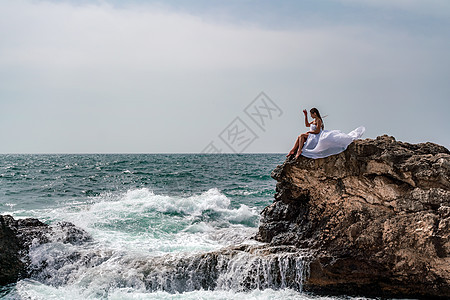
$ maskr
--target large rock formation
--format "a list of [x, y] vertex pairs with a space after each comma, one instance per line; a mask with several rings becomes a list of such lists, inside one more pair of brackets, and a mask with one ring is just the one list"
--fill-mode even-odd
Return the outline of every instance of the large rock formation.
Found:
[[274, 203], [264, 209], [257, 239], [275, 245], [293, 245], [299, 248], [307, 248], [313, 251], [313, 258], [310, 267], [310, 275], [305, 284], [306, 290], [331, 294], [360, 294], [372, 296], [450, 297], [450, 152], [444, 147], [432, 143], [412, 144], [396, 141], [393, 137], [381, 136], [374, 140], [370, 139], [355, 141], [341, 154], [315, 160], [301, 157], [297, 160], [289, 158], [270, 174], [277, 182]]

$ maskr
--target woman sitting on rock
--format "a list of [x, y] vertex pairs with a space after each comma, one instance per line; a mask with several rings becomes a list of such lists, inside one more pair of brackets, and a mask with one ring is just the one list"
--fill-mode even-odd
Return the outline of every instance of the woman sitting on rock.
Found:
[[310, 128], [310, 130], [298, 136], [293, 148], [286, 156], [288, 157], [296, 153], [295, 158], [296, 159], [301, 155], [310, 158], [321, 158], [336, 154], [343, 152], [352, 141], [361, 137], [365, 130], [365, 127], [361, 126], [347, 134], [342, 132], [339, 130], [324, 130], [324, 126], [322, 118], [317, 108], [311, 108], [310, 113], [312, 119], [314, 120], [309, 123], [306, 109], [303, 110], [305, 118], [305, 126]]

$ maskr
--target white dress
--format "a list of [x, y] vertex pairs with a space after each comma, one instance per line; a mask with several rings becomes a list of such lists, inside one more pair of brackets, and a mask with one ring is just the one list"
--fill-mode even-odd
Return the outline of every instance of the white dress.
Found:
[[[344, 151], [353, 140], [358, 139], [362, 136], [365, 131], [365, 127], [361, 126], [348, 133], [349, 134], [344, 133], [339, 130], [322, 130], [317, 134], [309, 134], [307, 139], [303, 147], [301, 155], [306, 157], [315, 159], [318, 158], [322, 158], [340, 153]], [[316, 125], [311, 124], [311, 131], [316, 130]]]

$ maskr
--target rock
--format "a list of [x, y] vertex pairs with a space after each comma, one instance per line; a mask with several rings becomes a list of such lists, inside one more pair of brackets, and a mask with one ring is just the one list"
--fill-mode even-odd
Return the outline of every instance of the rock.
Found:
[[68, 222], [59, 222], [52, 225], [48, 225], [42, 222], [37, 219], [31, 218], [15, 220], [12, 216], [6, 215], [0, 215], [0, 285], [4, 285], [15, 282], [20, 279], [28, 277], [30, 273], [29, 264], [28, 251], [32, 245], [46, 243], [50, 241], [58, 241], [62, 243], [66, 243], [77, 244], [90, 241], [91, 237], [83, 230]]
[[310, 265], [310, 275], [305, 284], [305, 290], [324, 293], [389, 297], [450, 297], [450, 152], [445, 147], [431, 143], [411, 144], [397, 141], [392, 137], [384, 135], [375, 139], [355, 140], [343, 153], [317, 160], [301, 157], [297, 160], [288, 159], [273, 170], [271, 175], [277, 182], [274, 203], [263, 209], [257, 240], [276, 245], [292, 245], [298, 248], [308, 248], [315, 253]]

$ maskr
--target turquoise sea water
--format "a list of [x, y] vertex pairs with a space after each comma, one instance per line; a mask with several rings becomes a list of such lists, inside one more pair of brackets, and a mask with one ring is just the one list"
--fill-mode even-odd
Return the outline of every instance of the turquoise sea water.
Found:
[[[93, 238], [92, 242], [82, 245], [63, 244], [57, 241], [33, 247], [30, 253], [33, 265], [41, 267], [40, 271], [31, 278], [0, 289], [0, 296], [5, 299], [338, 299], [334, 297], [319, 297], [282, 286], [259, 282], [252, 288], [242, 288], [240, 274], [257, 258], [243, 257], [228, 263], [228, 268], [210, 289], [198, 289], [193, 277], [184, 282], [178, 275], [191, 272], [188, 258], [232, 245], [245, 244], [259, 244], [251, 238], [256, 234], [261, 210], [274, 201], [275, 183], [269, 173], [285, 159], [285, 154], [110, 154], [106, 155], [0, 155], [0, 214], [11, 214], [14, 218], [34, 217], [52, 225], [59, 221], [69, 221], [87, 231]], [[184, 268], [180, 261], [186, 261], [184, 270], [167, 269], [170, 265]]]

